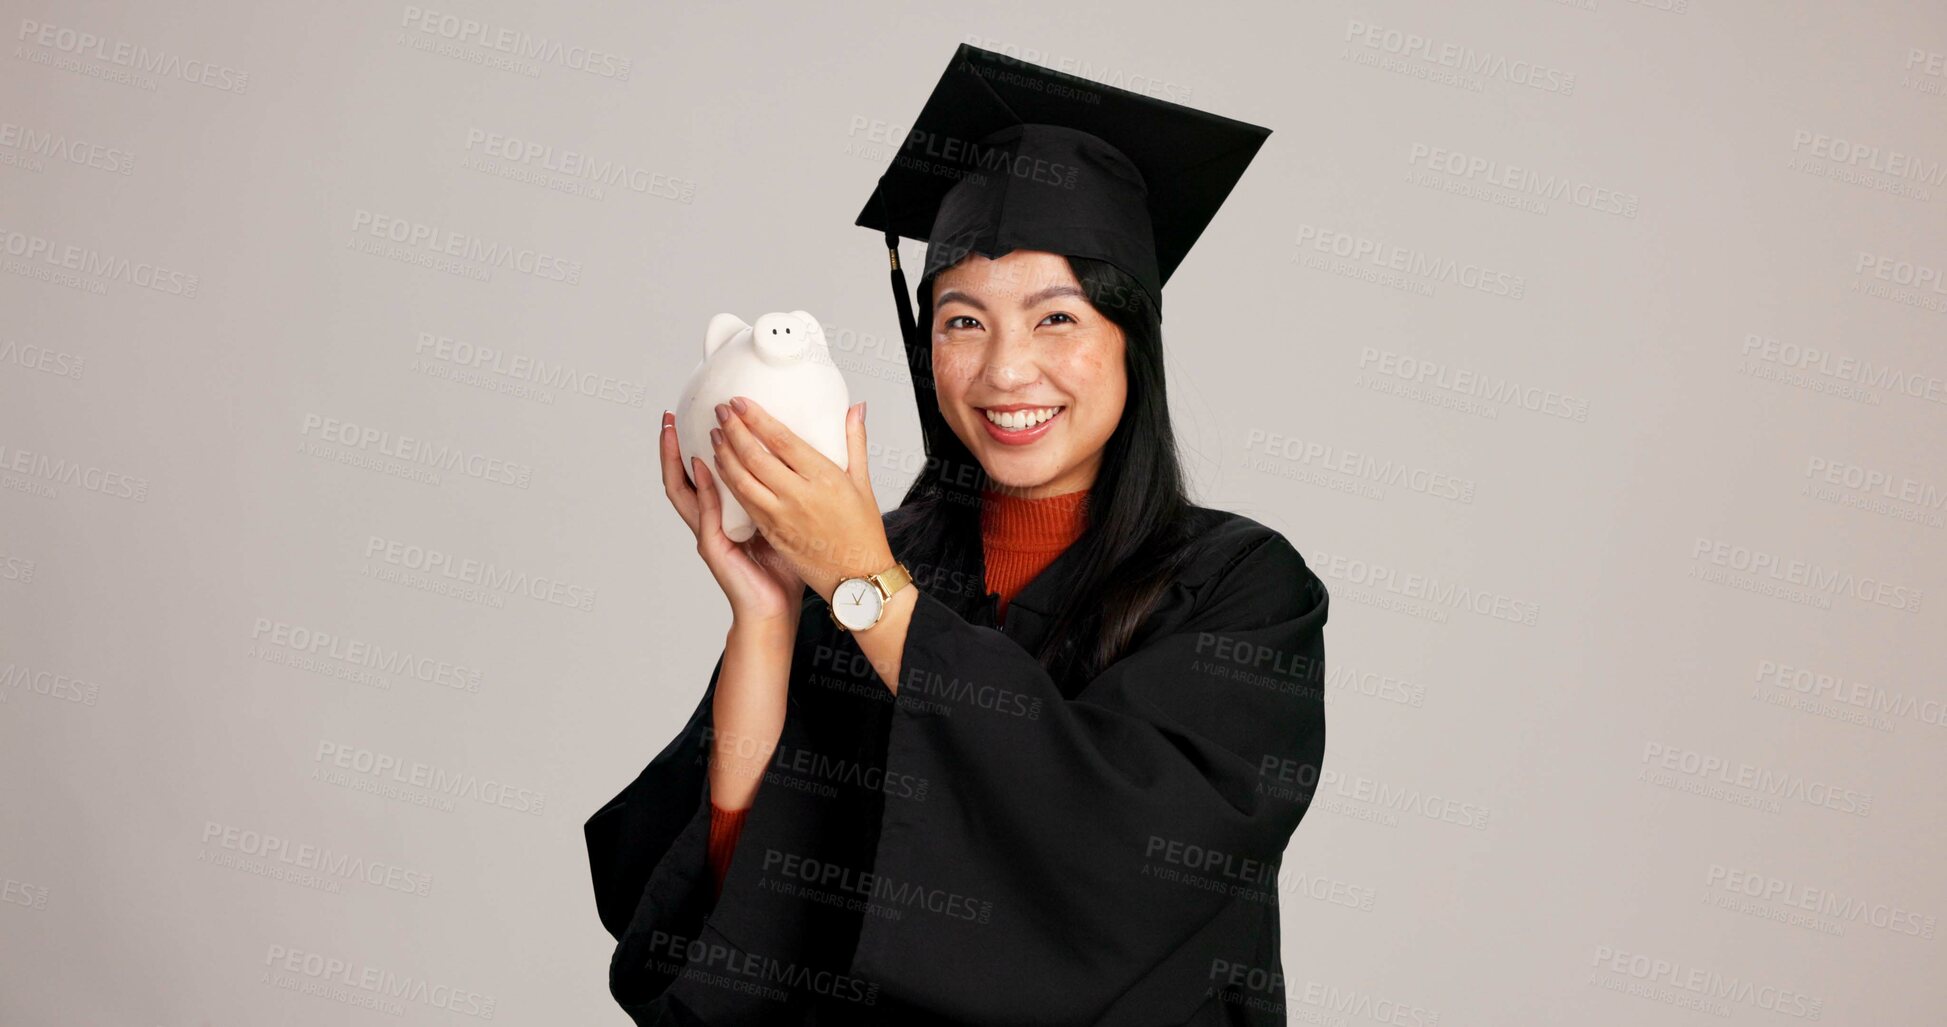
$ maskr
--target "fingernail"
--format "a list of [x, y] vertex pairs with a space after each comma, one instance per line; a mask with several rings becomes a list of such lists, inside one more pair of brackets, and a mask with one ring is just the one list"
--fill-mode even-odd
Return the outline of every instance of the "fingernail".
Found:
[[734, 396], [730, 401], [731, 406], [739, 415], [747, 411], [747, 405], [743, 397], [739, 396]]
[[728, 408], [725, 404], [719, 403], [714, 409], [718, 420], [720, 424], [727, 423], [730, 415]]
[[865, 418], [866, 412], [866, 401], [862, 400], [859, 404], [861, 422]]
[[713, 445], [722, 445], [724, 438], [721, 429], [712, 428], [710, 434]]

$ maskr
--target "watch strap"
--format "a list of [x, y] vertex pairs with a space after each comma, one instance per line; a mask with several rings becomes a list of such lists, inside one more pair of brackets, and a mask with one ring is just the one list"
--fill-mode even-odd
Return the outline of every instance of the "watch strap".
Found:
[[866, 577], [877, 586], [883, 598], [888, 600], [901, 589], [912, 583], [912, 578], [909, 570], [902, 562], [896, 561], [893, 566]]

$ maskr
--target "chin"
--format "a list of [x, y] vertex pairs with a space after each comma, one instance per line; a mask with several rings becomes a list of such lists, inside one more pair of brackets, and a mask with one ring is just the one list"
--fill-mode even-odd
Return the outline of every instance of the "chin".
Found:
[[[1023, 490], [1045, 486], [1056, 479], [1061, 470], [1059, 466], [1044, 466], [1043, 460], [1021, 460], [1013, 459], [1014, 454], [1008, 452], [994, 453], [990, 451], [982, 455], [990, 458], [992, 462], [984, 462], [983, 466], [995, 486], [1008, 489]], [[1008, 447], [995, 446], [994, 449], [1004, 450]]]

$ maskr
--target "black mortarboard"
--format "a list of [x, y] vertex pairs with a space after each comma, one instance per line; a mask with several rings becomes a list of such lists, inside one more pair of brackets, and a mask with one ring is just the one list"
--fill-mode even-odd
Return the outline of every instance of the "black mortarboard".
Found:
[[962, 43], [855, 224], [885, 232], [902, 329], [909, 349], [922, 344], [896, 251], [899, 237], [929, 241], [922, 281], [974, 251], [993, 258], [1024, 247], [1108, 261], [1136, 278], [1160, 311], [1161, 288], [1197, 240], [1270, 133], [1268, 129], [1042, 67]]

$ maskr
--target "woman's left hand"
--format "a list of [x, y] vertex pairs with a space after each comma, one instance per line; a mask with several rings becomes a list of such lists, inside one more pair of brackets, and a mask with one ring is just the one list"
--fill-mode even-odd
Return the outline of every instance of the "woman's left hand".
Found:
[[721, 476], [775, 552], [794, 567], [803, 581], [821, 596], [829, 598], [842, 579], [884, 571], [895, 562], [869, 477], [863, 401], [847, 410], [847, 467], [842, 469], [746, 396], [716, 407], [720, 425], [711, 431], [714, 455]]

